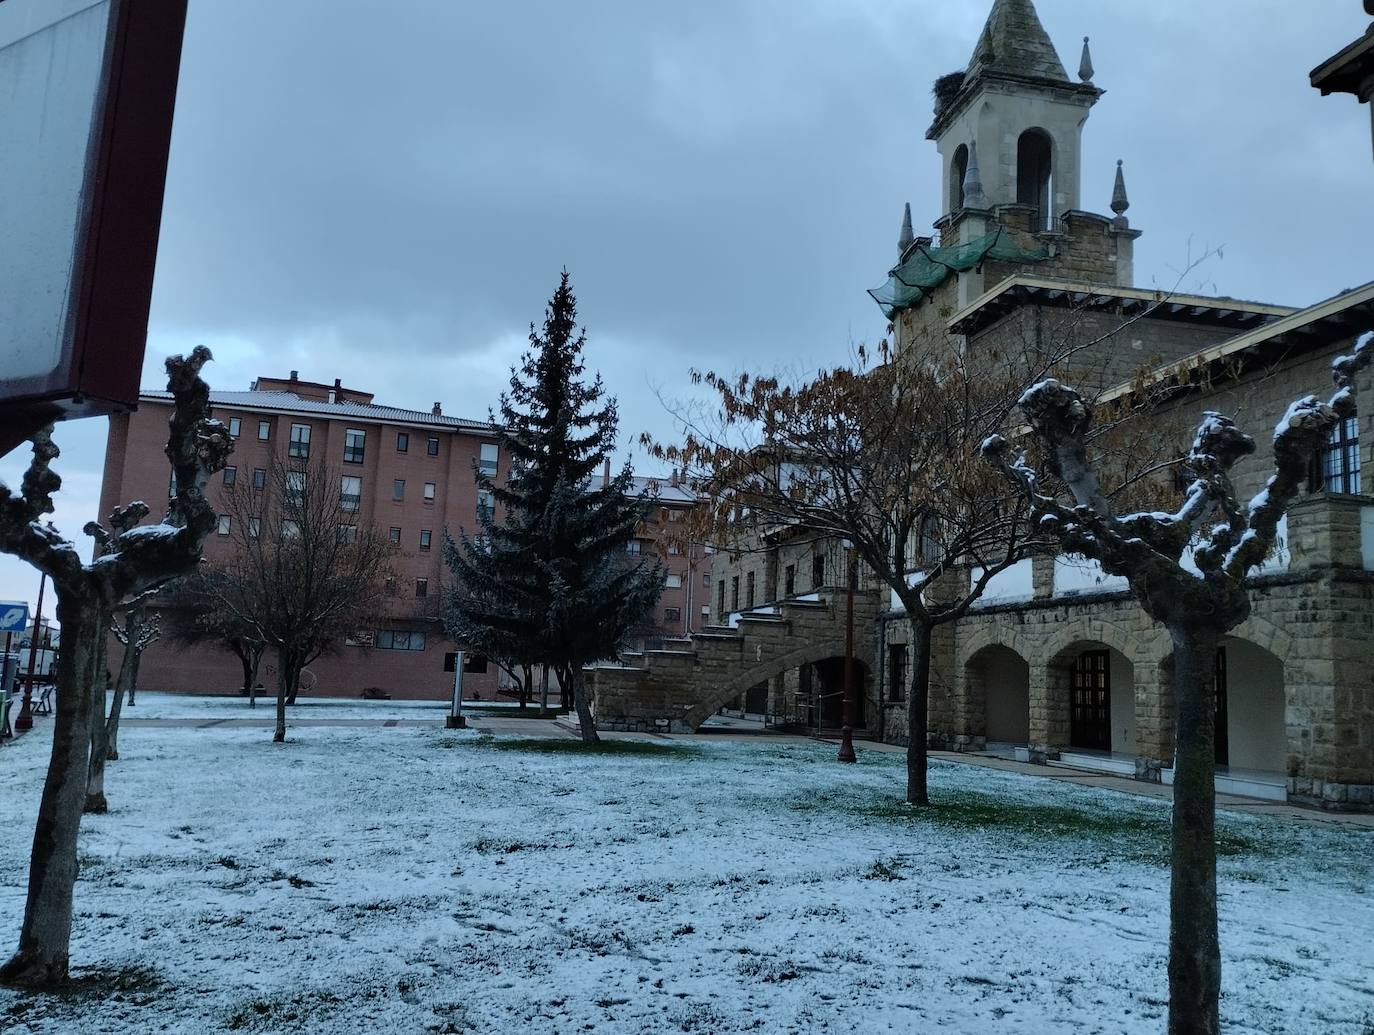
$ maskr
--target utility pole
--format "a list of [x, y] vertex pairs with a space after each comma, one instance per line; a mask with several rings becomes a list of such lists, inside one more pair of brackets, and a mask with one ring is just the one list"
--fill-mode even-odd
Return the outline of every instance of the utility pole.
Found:
[[40, 582], [40, 588], [31, 639], [28, 672], [20, 713], [15, 723], [16, 732], [31, 730], [33, 726], [31, 703], [36, 661], [37, 646], [41, 628], [43, 599], [47, 573], [43, 573]]

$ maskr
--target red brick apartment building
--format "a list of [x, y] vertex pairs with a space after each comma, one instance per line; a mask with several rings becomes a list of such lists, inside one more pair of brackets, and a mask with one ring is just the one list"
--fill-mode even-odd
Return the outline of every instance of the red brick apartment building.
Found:
[[[443, 530], [474, 529], [479, 508], [491, 505], [474, 484], [473, 464], [502, 478], [506, 465], [490, 422], [445, 416], [437, 402], [430, 413], [376, 405], [372, 393], [301, 380], [294, 370], [288, 379], [259, 377], [249, 391], [212, 391], [212, 410], [237, 440], [230, 467], [210, 483], [210, 497], [221, 504], [221, 530], [206, 541], [205, 556], [210, 563], [225, 559], [232, 547], [224, 496], [240, 478], [263, 483], [273, 460], [322, 460], [339, 474], [341, 498], [355, 506], [359, 525], [370, 524], [398, 543], [397, 594], [384, 628], [362, 630], [310, 665], [316, 696], [353, 696], [374, 687], [400, 698], [447, 698], [453, 688], [452, 653], [459, 647], [445, 636], [440, 619], [448, 574], [442, 559]], [[164, 451], [171, 393], [145, 390], [137, 412], [111, 417], [99, 513], [139, 498], [156, 511], [169, 490], [170, 474]], [[644, 639], [679, 636], [701, 627], [707, 594], [697, 584], [709, 579], [709, 560], [702, 551], [668, 543], [669, 535], [693, 500], [670, 478], [660, 486], [660, 507], [628, 549], [633, 553], [660, 551], [672, 574], [659, 605], [640, 631]], [[242, 685], [241, 669], [235, 656], [209, 646], [189, 648], [162, 639], [148, 648], [140, 666], [141, 689], [198, 692], [230, 692]], [[465, 678], [465, 696], [496, 697], [500, 683], [499, 671], [479, 658]], [[265, 656], [259, 679], [270, 688], [275, 680], [275, 657]], [[649, 489], [651, 479], [640, 478], [636, 488]]]

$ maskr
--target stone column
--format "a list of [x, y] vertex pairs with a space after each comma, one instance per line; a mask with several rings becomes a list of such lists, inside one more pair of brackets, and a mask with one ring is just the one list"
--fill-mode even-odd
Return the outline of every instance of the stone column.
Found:
[[1052, 661], [1031, 664], [1029, 684], [1029, 745], [1031, 761], [1041, 763], [1058, 758], [1061, 750], [1069, 740], [1071, 676], [1067, 668]]

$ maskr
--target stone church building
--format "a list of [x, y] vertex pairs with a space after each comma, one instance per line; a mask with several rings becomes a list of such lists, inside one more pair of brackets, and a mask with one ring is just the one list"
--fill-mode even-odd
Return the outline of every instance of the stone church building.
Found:
[[[955, 348], [971, 360], [1001, 350], [1072, 346], [1073, 357], [1055, 376], [1103, 398], [1126, 396], [1142, 376], [1174, 386], [1160, 405], [1160, 418], [1190, 432], [1206, 409], [1234, 415], [1261, 447], [1234, 472], [1239, 499], [1250, 499], [1272, 471], [1269, 433], [1292, 399], [1309, 393], [1330, 396], [1332, 361], [1374, 328], [1374, 282], [1304, 309], [1134, 286], [1132, 226], [1124, 166], [1083, 171], [1081, 142], [1092, 110], [1103, 97], [1085, 40], [1075, 76], [1069, 74], [1029, 0], [996, 0], [966, 68], [936, 81], [934, 118], [928, 131], [943, 168], [939, 214], [930, 237], [914, 235], [909, 207], [901, 225], [897, 261], [872, 297], [883, 307], [898, 357]], [[1218, 788], [1234, 793], [1364, 811], [1374, 807], [1374, 519], [1361, 469], [1374, 462], [1370, 439], [1353, 419], [1338, 430], [1281, 531], [1280, 548], [1250, 580], [1254, 614], [1226, 640], [1218, 655]], [[995, 579], [971, 613], [935, 634], [930, 725], [932, 745], [962, 751], [991, 751], [1047, 764], [1068, 764], [1168, 783], [1172, 777], [1171, 647], [1167, 634], [1143, 614], [1123, 583], [1078, 557], [1042, 555], [1027, 558]], [[843, 647], [845, 561], [839, 545], [783, 541], [764, 551], [717, 556], [707, 632], [593, 673], [599, 721], [613, 729], [694, 728], [727, 702], [796, 726], [836, 726]], [[890, 743], [905, 741], [909, 628], [891, 590], [863, 583], [857, 597], [858, 652], [864, 676], [859, 726]], [[1374, 413], [1374, 378], [1365, 373], [1357, 386], [1360, 411]], [[1086, 185], [1101, 185], [1101, 213]]]

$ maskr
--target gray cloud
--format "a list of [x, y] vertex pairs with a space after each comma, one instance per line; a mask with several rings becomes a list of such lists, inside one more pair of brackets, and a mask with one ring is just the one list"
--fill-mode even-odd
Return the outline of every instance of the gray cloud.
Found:
[[[243, 388], [254, 375], [287, 371], [373, 389], [386, 403], [481, 416], [494, 399], [564, 265], [571, 269], [590, 337], [589, 360], [621, 399], [624, 434], [670, 426], [650, 387], [680, 392], [687, 367], [806, 367], [843, 359], [852, 341], [880, 338], [884, 321], [863, 291], [881, 280], [893, 257], [902, 202], [910, 200], [919, 225], [939, 216], [938, 160], [925, 136], [934, 77], [965, 65], [991, 0], [755, 0], [666, 5], [623, 0], [593, 3], [316, 0], [193, 0], [187, 33], [145, 381], [156, 384], [164, 354], [204, 341], [217, 351], [212, 384]], [[1307, 85], [1306, 72], [1366, 28], [1356, 3], [1323, 3], [1320, 19], [1282, 0], [1163, 0], [1145, 5], [1039, 0], [1040, 14], [1070, 68], [1089, 34], [1103, 97], [1086, 128], [1084, 205], [1105, 211], [1117, 157], [1126, 160], [1140, 282], [1172, 285], [1191, 250], [1223, 243], [1227, 250], [1185, 286], [1292, 303], [1308, 303], [1371, 277], [1365, 255], [1372, 214], [1367, 112], [1348, 97], [1323, 99]], [[74, 533], [95, 507], [104, 421], [62, 429], [75, 490], [63, 522]], [[0, 565], [0, 595], [23, 595], [31, 577]], [[12, 481], [22, 463], [11, 457], [0, 472]]]

